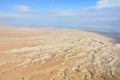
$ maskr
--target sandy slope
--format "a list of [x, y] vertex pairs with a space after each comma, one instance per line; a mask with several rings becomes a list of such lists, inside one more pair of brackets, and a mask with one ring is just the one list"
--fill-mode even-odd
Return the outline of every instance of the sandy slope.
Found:
[[18, 28], [14, 29], [8, 28], [1, 28], [0, 31], [0, 80], [120, 80], [120, 48], [115, 46], [114, 44], [110, 42], [110, 39], [94, 33], [87, 32], [74, 30], [56, 29], [33, 29], [27, 28], [29, 29], [23, 28]]

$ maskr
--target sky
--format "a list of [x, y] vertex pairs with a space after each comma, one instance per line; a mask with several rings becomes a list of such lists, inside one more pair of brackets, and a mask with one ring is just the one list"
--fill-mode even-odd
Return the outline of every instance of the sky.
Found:
[[0, 0], [0, 24], [10, 25], [21, 26], [29, 26], [52, 27], [82, 27], [102, 28], [119, 28], [120, 31], [120, 0]]

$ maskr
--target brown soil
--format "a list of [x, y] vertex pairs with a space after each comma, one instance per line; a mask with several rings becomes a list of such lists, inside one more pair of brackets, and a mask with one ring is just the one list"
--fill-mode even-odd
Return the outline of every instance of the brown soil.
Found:
[[110, 42], [110, 39], [94, 33], [88, 32], [80, 31], [69, 29], [47, 29], [27, 28], [0, 28], [0, 80], [120, 80], [120, 47], [115, 46], [114, 44]]

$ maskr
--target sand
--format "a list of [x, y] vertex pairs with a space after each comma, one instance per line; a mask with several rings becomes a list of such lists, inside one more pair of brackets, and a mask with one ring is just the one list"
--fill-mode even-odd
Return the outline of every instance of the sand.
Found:
[[35, 28], [0, 28], [0, 80], [120, 80], [120, 47], [112, 43], [110, 38], [106, 37], [100, 35], [95, 33], [76, 30], [70, 29], [65, 29]]

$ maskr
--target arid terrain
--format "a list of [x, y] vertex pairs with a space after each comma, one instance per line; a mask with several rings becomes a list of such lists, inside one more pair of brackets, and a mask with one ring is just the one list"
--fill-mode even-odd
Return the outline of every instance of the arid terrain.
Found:
[[91, 32], [86, 32], [77, 30], [67, 29], [55, 29], [45, 28], [47, 29], [41, 28], [40, 29], [34, 28], [7, 28], [1, 27], [0, 30], [0, 80], [120, 80], [120, 45], [118, 44], [114, 44], [112, 43], [110, 38], [105, 37]]

